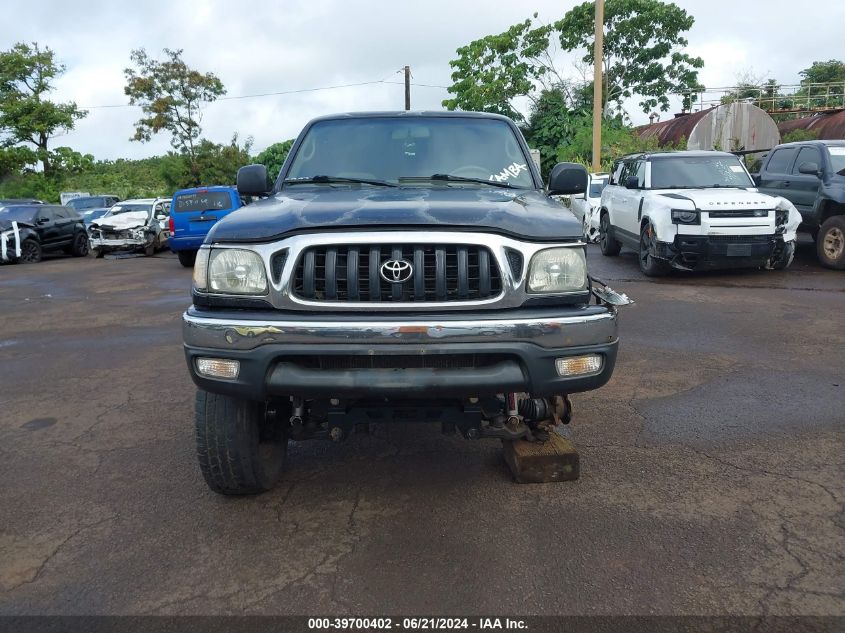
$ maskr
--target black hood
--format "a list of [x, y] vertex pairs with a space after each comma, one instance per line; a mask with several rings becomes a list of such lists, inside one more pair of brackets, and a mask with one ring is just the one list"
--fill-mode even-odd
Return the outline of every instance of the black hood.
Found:
[[[7, 219], [0, 218], [0, 231], [4, 231], [12, 229], [12, 221]], [[17, 222], [19, 230], [23, 230], [25, 228], [31, 228], [35, 226], [30, 223], [23, 221], [18, 220]]]
[[279, 238], [288, 234], [334, 230], [380, 230], [407, 229], [486, 231], [530, 241], [563, 241], [581, 238], [581, 226], [570, 211], [540, 191], [482, 188], [457, 186], [377, 188], [321, 185], [315, 186], [297, 185], [271, 197], [231, 213], [215, 225], [209, 234], [206, 242], [260, 242]]

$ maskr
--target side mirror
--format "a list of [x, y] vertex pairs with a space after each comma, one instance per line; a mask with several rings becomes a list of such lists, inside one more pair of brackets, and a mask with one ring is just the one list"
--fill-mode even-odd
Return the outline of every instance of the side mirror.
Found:
[[818, 164], [814, 162], [804, 162], [799, 165], [798, 173], [805, 174], [809, 174], [817, 176], [820, 170]]
[[575, 163], [558, 163], [553, 168], [550, 174], [548, 186], [548, 195], [568, 195], [583, 194], [587, 191], [588, 177], [587, 171], [583, 165]]
[[625, 179], [624, 184], [625, 188], [630, 189], [639, 189], [639, 178], [636, 176], [631, 176]]
[[237, 173], [237, 177], [236, 181], [239, 194], [244, 195], [266, 195], [272, 188], [272, 184], [269, 179], [266, 166], [262, 164], [253, 164], [239, 168]]

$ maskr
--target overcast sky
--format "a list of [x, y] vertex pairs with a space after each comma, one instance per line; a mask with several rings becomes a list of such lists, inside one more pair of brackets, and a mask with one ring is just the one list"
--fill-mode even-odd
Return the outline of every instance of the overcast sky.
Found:
[[[51, 47], [67, 68], [52, 97], [72, 101], [91, 110], [72, 133], [53, 140], [53, 146], [67, 145], [98, 158], [145, 157], [169, 150], [169, 137], [163, 134], [146, 144], [128, 141], [141, 109], [133, 107], [93, 108], [97, 106], [126, 104], [124, 71], [132, 48], [144, 47], [153, 56], [163, 48], [184, 49], [184, 61], [198, 70], [217, 73], [231, 97], [376, 81], [396, 82], [273, 96], [219, 101], [204, 107], [203, 135], [216, 142], [227, 142], [233, 133], [254, 138], [254, 151], [296, 135], [306, 121], [315, 116], [340, 111], [400, 109], [404, 107], [401, 66], [411, 65], [414, 84], [450, 85], [449, 61], [454, 58], [456, 48], [482, 36], [500, 32], [538, 10], [540, 19], [552, 22], [578, 3], [573, 0], [464, 0], [386, 1], [324, 0], [261, 2], [122, 0], [77, 2], [38, 0], [4, 0], [0, 25], [0, 48], [7, 49], [17, 41], [34, 41]], [[743, 70], [776, 78], [781, 83], [798, 83], [798, 72], [813, 61], [845, 57], [842, 46], [845, 2], [837, 0], [801, 4], [791, 0], [675, 0], [697, 20], [688, 36], [690, 53], [704, 58], [700, 80], [708, 87], [732, 85]], [[416, 85], [412, 89], [412, 109], [440, 109], [446, 88]], [[647, 120], [633, 102], [628, 110], [635, 123]], [[576, 76], [571, 60], [560, 59], [565, 72]]]

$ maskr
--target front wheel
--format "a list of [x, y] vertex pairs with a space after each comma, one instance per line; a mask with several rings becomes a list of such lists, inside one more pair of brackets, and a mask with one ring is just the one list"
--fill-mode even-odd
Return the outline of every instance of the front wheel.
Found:
[[639, 256], [640, 270], [647, 276], [653, 277], [660, 276], [664, 276], [669, 273], [670, 268], [669, 264], [663, 260], [653, 257], [657, 239], [653, 228], [650, 224], [646, 224], [643, 228], [640, 235]]
[[823, 223], [819, 231], [816, 242], [817, 246], [817, 254], [820, 261], [824, 266], [835, 269], [841, 270], [845, 269], [845, 216], [833, 216]]
[[601, 217], [599, 231], [599, 241], [602, 254], [606, 256], [615, 256], [619, 254], [621, 250], [621, 244], [614, 237], [608, 214], [604, 213]]
[[184, 267], [188, 267], [189, 268], [193, 267], [196, 259], [197, 251], [189, 250], [185, 251], [178, 251], [177, 253], [180, 264]]
[[37, 263], [41, 261], [42, 257], [42, 249], [40, 244], [34, 239], [28, 237], [21, 245], [21, 254], [20, 259], [26, 263]]
[[71, 252], [74, 257], [84, 257], [88, 255], [89, 251], [89, 238], [84, 232], [78, 232], [75, 237], [72, 246]]
[[262, 403], [197, 390], [195, 412], [197, 451], [200, 468], [207, 485], [215, 492], [228, 495], [251, 494], [268, 491], [280, 481], [287, 451], [287, 432], [282, 424], [266, 417], [266, 406]]

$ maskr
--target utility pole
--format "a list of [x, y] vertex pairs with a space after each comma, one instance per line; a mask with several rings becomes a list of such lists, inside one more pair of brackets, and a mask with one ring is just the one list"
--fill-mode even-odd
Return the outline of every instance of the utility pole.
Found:
[[594, 55], [594, 85], [593, 108], [593, 134], [592, 157], [592, 172], [599, 172], [601, 168], [601, 126], [603, 110], [602, 105], [603, 29], [604, 0], [595, 0], [595, 32]]
[[405, 91], [405, 110], [407, 111], [411, 109], [410, 92], [410, 81], [411, 77], [410, 70], [410, 66], [406, 65], [404, 67]]

